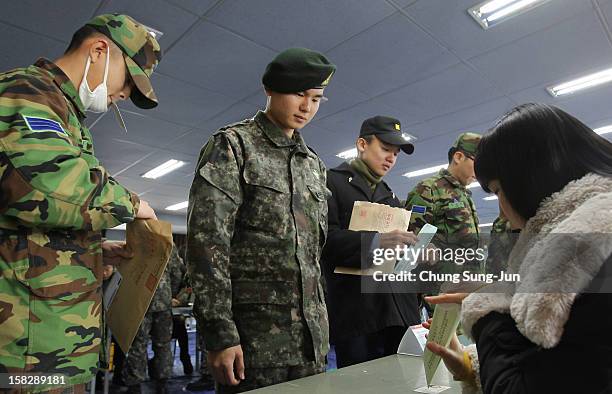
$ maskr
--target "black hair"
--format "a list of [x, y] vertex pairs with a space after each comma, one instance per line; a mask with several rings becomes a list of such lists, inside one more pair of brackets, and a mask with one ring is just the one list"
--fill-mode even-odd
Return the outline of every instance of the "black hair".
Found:
[[488, 186], [491, 181], [498, 180], [509, 203], [523, 218], [528, 219], [534, 216], [541, 202], [546, 198], [559, 191], [570, 182], [581, 178], [590, 172], [605, 176], [612, 176], [612, 143], [599, 135], [579, 120], [559, 108], [544, 104], [528, 103], [516, 107], [502, 117], [479, 143], [474, 167], [477, 179], [485, 191], [490, 192]]
[[363, 138], [369, 145], [374, 139], [374, 135], [370, 134], [371, 135], [368, 135], [360, 137], [358, 138]]
[[87, 38], [97, 34], [101, 34], [100, 32], [91, 26], [85, 25], [75, 32], [73, 36], [69, 45], [65, 51], [65, 55], [79, 48]]
[[448, 152], [448, 164], [451, 164], [452, 162], [453, 157], [456, 152], [459, 151], [456, 147], [451, 147]]

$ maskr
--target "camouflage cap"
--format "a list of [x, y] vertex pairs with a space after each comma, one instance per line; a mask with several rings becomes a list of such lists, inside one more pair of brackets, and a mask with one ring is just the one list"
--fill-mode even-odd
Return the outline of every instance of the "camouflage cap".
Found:
[[148, 31], [145, 26], [126, 15], [114, 14], [103, 14], [95, 17], [85, 24], [90, 26], [111, 39], [123, 52], [127, 68], [137, 89], [133, 89], [130, 97], [133, 103], [140, 108], [149, 109], [157, 106], [158, 101], [150, 81], [150, 77], [162, 56], [160, 47], [153, 34]]
[[475, 156], [476, 154], [477, 148], [482, 136], [479, 134], [471, 132], [466, 132], [459, 135], [455, 142], [453, 143], [452, 148], [456, 148], [456, 149], [464, 152], [471, 156]]
[[280, 93], [293, 93], [300, 92], [315, 88], [323, 88], [327, 86], [336, 68], [323, 54], [306, 48], [289, 48], [276, 56], [267, 66], [261, 81], [265, 87], [273, 91]]

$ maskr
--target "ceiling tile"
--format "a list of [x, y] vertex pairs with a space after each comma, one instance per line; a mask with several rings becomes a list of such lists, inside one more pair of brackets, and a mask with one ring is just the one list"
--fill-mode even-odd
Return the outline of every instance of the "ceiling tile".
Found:
[[458, 64], [438, 74], [379, 97], [380, 101], [398, 110], [413, 123], [425, 120], [448, 113], [454, 112], [498, 97], [502, 95], [477, 73], [462, 64]]
[[263, 45], [274, 49], [279, 52], [290, 47], [305, 47], [324, 52], [330, 48], [383, 19], [394, 12], [396, 9], [383, 0], [336, 0], [332, 1], [322, 0], [304, 0], [292, 2], [289, 9], [285, 0], [269, 0], [256, 2], [249, 0], [226, 0], [208, 15], [207, 19], [249, 38]]
[[586, 11], [593, 8], [588, 0], [555, 0], [509, 20], [485, 31], [467, 12], [469, 8], [481, 2], [480, 0], [420, 0], [404, 10], [461, 58], [467, 59], [501, 46], [538, 31], [560, 23], [578, 13]]
[[[0, 23], [0, 63], [0, 70], [4, 71], [20, 67], [26, 67], [34, 63], [40, 57], [45, 57], [51, 60], [55, 59], [61, 55], [65, 49], [66, 45], [53, 40], [33, 33]], [[27, 50], [16, 50], [15, 43], [27, 43]]]
[[[2, 5], [2, 12], [0, 12], [0, 20], [18, 26], [22, 26], [27, 29], [43, 35], [52, 37], [64, 43], [63, 50], [70, 41], [74, 32], [84, 25], [88, 20], [92, 18], [101, 0], [62, 0], [61, 7], [57, 2], [49, 1], [27, 0], [20, 0], [18, 1], [5, 1]], [[8, 37], [2, 35], [2, 41], [8, 41], [12, 43], [21, 42], [21, 43], [30, 41], [9, 41]], [[14, 46], [12, 51], [16, 52]]]
[[[146, 0], [146, 7], [141, 3], [131, 0], [110, 0], [105, 2], [99, 13], [119, 13], [129, 15], [141, 23], [162, 32], [163, 34], [159, 41], [162, 50], [177, 40], [192, 24], [198, 20], [197, 16], [163, 0]], [[160, 64], [163, 64], [163, 58]]]
[[432, 75], [458, 62], [457, 58], [439, 45], [429, 36], [403, 16], [399, 14], [395, 14], [382, 23], [375, 26], [343, 43], [328, 53], [330, 60], [339, 66], [334, 79], [371, 97]]
[[146, 116], [152, 117], [183, 125], [192, 126], [197, 126], [203, 121], [213, 117], [233, 104], [236, 100], [212, 91], [157, 73], [152, 76], [152, 83], [157, 96], [159, 100], [159, 104], [156, 108], [148, 110], [138, 108], [130, 103], [122, 103], [121, 107], [127, 107]]
[[201, 16], [211, 9], [214, 4], [219, 2], [219, 0], [166, 0], [170, 3], [196, 14], [196, 15]]
[[159, 70], [165, 74], [223, 94], [236, 99], [244, 97], [246, 93], [253, 92], [261, 86], [261, 78], [266, 66], [275, 55], [275, 53], [224, 29], [207, 22], [202, 22], [191, 31], [173, 47], [169, 55], [164, 58], [160, 64]]
[[609, 41], [595, 14], [589, 11], [550, 28], [491, 51], [470, 60], [487, 78], [506, 92], [515, 92], [547, 82], [556, 82], [597, 69], [612, 67], [612, 54]]

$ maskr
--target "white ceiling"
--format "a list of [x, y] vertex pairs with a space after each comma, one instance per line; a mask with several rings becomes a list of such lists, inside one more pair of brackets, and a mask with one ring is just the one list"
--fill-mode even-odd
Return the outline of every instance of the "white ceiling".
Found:
[[[159, 41], [166, 53], [152, 80], [161, 103], [157, 109], [145, 112], [128, 103], [122, 105], [129, 135], [120, 130], [112, 115], [90, 115], [97, 156], [117, 179], [152, 203], [158, 211], [171, 204], [186, 200], [199, 150], [216, 128], [251, 116], [266, 103], [259, 81], [266, 65], [276, 53], [290, 46], [304, 46], [324, 52], [339, 68], [325, 94], [330, 100], [322, 106], [316, 119], [303, 130], [306, 140], [331, 168], [341, 162], [335, 154], [352, 146], [362, 120], [372, 115], [388, 115], [400, 118], [406, 130], [418, 137], [415, 154], [401, 157], [387, 181], [402, 199], [420, 178], [410, 179], [401, 176], [404, 172], [445, 162], [447, 150], [458, 133], [465, 131], [485, 132], [495, 119], [514, 106], [529, 101], [552, 103], [579, 117], [593, 128], [612, 123], [612, 84], [562, 99], [551, 98], [545, 90], [546, 86], [592, 71], [612, 67], [612, 0], [555, 0], [485, 31], [466, 12], [480, 0], [137, 0], [59, 0], [55, 2], [22, 0], [6, 2], [0, 15], [0, 70], [31, 64], [39, 55], [53, 59], [62, 53], [74, 31], [95, 14], [111, 12], [125, 13], [165, 34]], [[156, 180], [143, 179], [139, 175], [171, 158], [187, 161], [188, 166]], [[497, 201], [483, 201], [484, 192], [474, 189], [474, 196], [482, 222], [491, 222], [497, 214]]]

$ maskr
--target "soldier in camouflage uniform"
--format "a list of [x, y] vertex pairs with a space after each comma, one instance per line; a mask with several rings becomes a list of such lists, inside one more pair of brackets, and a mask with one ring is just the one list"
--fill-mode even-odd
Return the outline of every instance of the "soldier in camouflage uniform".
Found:
[[[102, 242], [101, 230], [140, 218], [154, 218], [155, 214], [147, 204], [114, 180], [94, 156], [91, 133], [83, 123], [87, 109], [104, 110], [109, 103], [129, 97], [139, 107], [150, 108], [158, 104], [148, 78], [160, 57], [159, 46], [141, 25], [126, 16], [101, 15], [93, 19], [76, 33], [66, 53], [54, 62], [42, 58], [33, 65], [0, 74], [0, 268], [2, 275], [0, 286], [0, 373], [42, 372], [67, 375], [68, 390], [82, 391], [85, 382], [90, 382], [98, 367], [102, 340], [101, 319], [101, 288], [103, 263], [117, 263], [129, 255], [124, 243]], [[92, 93], [90, 88], [103, 84], [107, 89]]]
[[293, 48], [280, 53], [267, 67], [262, 81], [269, 101], [264, 112], [260, 111], [253, 118], [224, 127], [213, 135], [202, 151], [190, 193], [188, 221], [187, 258], [190, 268], [195, 301], [194, 309], [199, 327], [203, 331], [209, 366], [216, 381], [218, 393], [240, 392], [322, 372], [325, 368], [325, 357], [328, 351], [328, 320], [320, 278], [319, 258], [327, 233], [327, 199], [330, 193], [326, 186], [326, 175], [324, 163], [306, 144], [297, 129], [304, 127], [317, 112], [323, 91], [336, 68], [320, 53], [301, 48]]
[[[166, 382], [172, 376], [173, 356], [171, 349], [172, 328], [173, 324], [172, 317], [172, 300], [178, 293], [173, 293], [173, 289], [178, 290], [182, 279], [181, 270], [182, 262], [174, 246], [170, 258], [135, 338], [129, 350], [123, 370], [123, 379], [128, 388], [128, 393], [141, 393], [140, 383], [145, 380], [147, 366], [149, 366], [149, 376], [156, 381], [156, 393], [167, 393]], [[152, 362], [148, 363], [147, 347], [150, 336], [154, 355]]]
[[510, 222], [509, 221], [501, 211], [498, 217], [494, 220], [491, 231], [491, 234], [497, 234], [504, 233], [512, 231], [511, 230]]
[[[475, 180], [474, 167], [474, 158], [481, 135], [473, 133], [461, 133], [448, 152], [449, 166], [445, 169], [440, 170], [437, 174], [418, 183], [408, 195], [406, 202], [406, 208], [412, 211], [411, 220], [409, 229], [417, 234], [426, 223], [436, 226], [438, 230], [432, 242], [437, 247], [443, 250], [448, 249], [455, 250], [459, 248], [476, 250], [479, 246], [479, 237], [478, 218], [471, 191], [465, 187]], [[460, 265], [453, 262], [441, 260], [432, 267], [418, 267], [419, 270], [426, 269], [436, 273], [455, 273], [468, 269], [472, 271], [481, 269], [478, 263]], [[436, 293], [440, 284], [435, 284], [427, 291]]]

